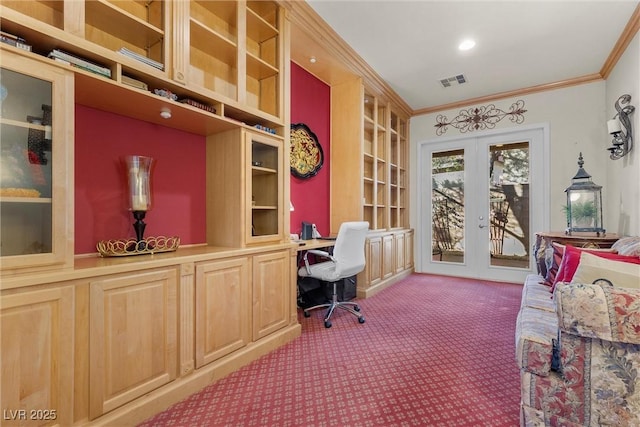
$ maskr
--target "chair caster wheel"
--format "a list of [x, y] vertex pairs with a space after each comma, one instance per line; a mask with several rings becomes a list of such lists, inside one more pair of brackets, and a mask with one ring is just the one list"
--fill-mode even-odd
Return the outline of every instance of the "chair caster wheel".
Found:
[[354, 310], [358, 312], [360, 311], [360, 307], [357, 305], [356, 304], [353, 308]]
[[361, 324], [365, 323], [365, 318], [363, 317], [359, 317], [358, 320], [359, 323]]
[[304, 318], [305, 317], [307, 318], [310, 317], [310, 313], [306, 311], [303, 311]]
[[330, 321], [325, 321], [324, 324], [325, 328], [331, 328], [332, 324]]

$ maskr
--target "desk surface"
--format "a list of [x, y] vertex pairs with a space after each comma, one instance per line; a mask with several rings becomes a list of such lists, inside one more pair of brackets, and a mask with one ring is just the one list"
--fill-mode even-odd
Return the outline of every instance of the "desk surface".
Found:
[[309, 240], [303, 240], [299, 241], [298, 251], [303, 251], [311, 249], [317, 249], [322, 248], [331, 247], [335, 245], [335, 240], [315, 239]]

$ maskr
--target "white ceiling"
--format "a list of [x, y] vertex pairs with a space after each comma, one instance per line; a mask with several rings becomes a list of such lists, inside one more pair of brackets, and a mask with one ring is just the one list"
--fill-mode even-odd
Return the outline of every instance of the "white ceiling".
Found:
[[[368, 63], [413, 110], [418, 110], [543, 84], [559, 82], [600, 72], [639, 2], [635, 0], [512, 1], [398, 0], [307, 0], [308, 4]], [[443, 88], [438, 80], [463, 73], [468, 83]], [[471, 51], [459, 52], [457, 45], [466, 37], [475, 38], [477, 45]]]

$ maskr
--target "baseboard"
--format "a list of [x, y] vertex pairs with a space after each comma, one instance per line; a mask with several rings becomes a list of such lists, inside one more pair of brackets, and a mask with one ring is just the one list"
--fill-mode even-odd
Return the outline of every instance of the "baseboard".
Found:
[[200, 390], [283, 345], [295, 339], [301, 335], [301, 325], [297, 323], [272, 334], [203, 367], [143, 396], [92, 421], [82, 422], [78, 425], [104, 426], [125, 425], [136, 425]]
[[407, 277], [413, 273], [414, 269], [412, 268], [396, 274], [366, 289], [357, 289], [357, 298], [367, 298], [372, 296], [386, 288]]

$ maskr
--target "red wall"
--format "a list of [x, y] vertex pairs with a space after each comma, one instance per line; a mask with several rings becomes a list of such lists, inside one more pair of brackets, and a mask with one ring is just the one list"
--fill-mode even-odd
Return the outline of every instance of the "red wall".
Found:
[[[182, 244], [204, 243], [206, 239], [205, 177], [206, 173], [204, 137], [76, 104], [75, 131], [75, 254], [96, 253], [96, 243], [101, 240], [134, 237], [133, 218], [126, 201], [126, 178], [121, 163], [122, 157], [133, 154], [153, 157], [156, 161], [152, 176], [152, 208], [147, 214], [145, 236], [179, 236]], [[291, 233], [300, 233], [301, 221], [314, 222], [322, 235], [329, 234], [330, 192], [330, 87], [292, 62], [291, 67], [291, 123], [304, 123], [315, 133], [322, 147], [325, 157], [323, 166], [316, 176], [305, 180], [291, 177], [291, 199], [295, 209], [291, 214]]]
[[307, 179], [301, 179], [291, 176], [291, 200], [295, 209], [291, 214], [291, 233], [300, 233], [302, 221], [315, 223], [319, 232], [323, 235], [328, 235], [330, 231], [330, 86], [319, 80], [295, 63], [291, 63], [291, 124], [304, 123], [316, 135], [324, 153], [324, 162], [322, 167], [316, 175]]
[[145, 236], [179, 236], [182, 244], [204, 243], [206, 238], [205, 213], [205, 142], [204, 137], [98, 110], [76, 104], [75, 134], [75, 254], [96, 253], [96, 242], [102, 240], [135, 237], [132, 213], [127, 210], [126, 193], [126, 176], [120, 160], [126, 155], [145, 155], [155, 158], [155, 166], [151, 176], [152, 194], [152, 208], [147, 214]]

